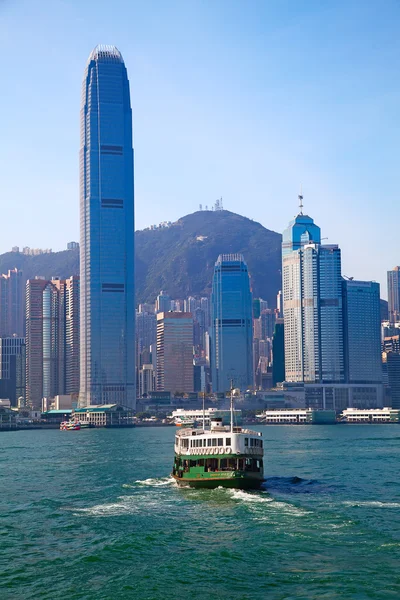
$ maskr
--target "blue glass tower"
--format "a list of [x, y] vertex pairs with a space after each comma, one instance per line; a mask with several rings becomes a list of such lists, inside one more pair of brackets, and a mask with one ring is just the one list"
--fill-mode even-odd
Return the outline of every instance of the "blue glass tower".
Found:
[[252, 324], [252, 294], [250, 288], [250, 281], [247, 266], [242, 255], [238, 254], [224, 254], [219, 256], [215, 266], [213, 279], [211, 303], [212, 319], [211, 343], [212, 387], [214, 392], [225, 392], [230, 389], [232, 379], [234, 386], [243, 390], [253, 385], [253, 347]]
[[135, 368], [134, 337], [135, 315], [134, 288], [134, 214], [132, 116], [127, 72], [121, 53], [113, 46], [97, 46], [89, 56], [83, 79], [81, 109], [80, 184], [80, 273], [81, 277], [80, 384], [79, 402], [81, 406], [99, 404], [118, 403], [131, 408], [135, 407]]
[[294, 382], [318, 383], [345, 382], [344, 363], [342, 290], [341, 269], [341, 253], [338, 245], [321, 245], [321, 234], [320, 229], [309, 216], [302, 214], [302, 197], [301, 195], [300, 212], [283, 233], [282, 255], [284, 331], [285, 339], [285, 376], [287, 381]]

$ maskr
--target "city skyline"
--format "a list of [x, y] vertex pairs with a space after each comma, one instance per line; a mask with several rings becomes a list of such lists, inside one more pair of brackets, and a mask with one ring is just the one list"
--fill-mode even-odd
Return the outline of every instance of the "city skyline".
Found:
[[135, 375], [135, 333], [134, 260], [134, 211], [132, 117], [127, 70], [121, 54], [115, 46], [96, 46], [89, 56], [82, 84], [80, 165], [80, 337], [80, 383], [79, 406], [116, 403], [134, 409], [136, 396]]
[[[286, 8], [255, 1], [253, 12], [223, 1], [216, 6], [193, 4], [182, 11], [180, 2], [172, 2], [167, 9], [159, 6], [159, 26], [153, 22], [151, 8], [134, 3], [118, 11], [119, 1], [113, 15], [105, 18], [106, 4], [88, 2], [83, 5], [45, 1], [34, 7], [24, 6], [30, 25], [24, 26], [20, 3], [2, 3], [3, 51], [12, 51], [17, 62], [25, 60], [33, 44], [37, 57], [27, 75], [31, 103], [20, 108], [23, 95], [0, 99], [3, 112], [9, 116], [5, 125], [3, 196], [14, 199], [4, 207], [4, 217], [12, 224], [2, 239], [3, 251], [14, 245], [40, 247], [46, 230], [47, 245], [58, 249], [77, 236], [78, 212], [72, 208], [76, 197], [78, 128], [75, 121], [82, 58], [99, 41], [114, 40], [123, 51], [135, 75], [135, 95], [137, 163], [137, 224], [140, 229], [153, 223], [147, 209], [150, 202], [160, 216], [156, 221], [175, 220], [222, 195], [227, 209], [246, 214], [279, 232], [295, 209], [292, 199], [303, 181], [308, 210], [320, 222], [329, 238], [340, 224], [341, 236], [335, 235], [345, 257], [342, 271], [352, 277], [377, 280], [385, 288], [385, 272], [398, 261], [396, 239], [373, 248], [365, 242], [374, 237], [376, 201], [384, 201], [389, 214], [396, 207], [395, 161], [396, 151], [395, 120], [399, 85], [392, 72], [399, 43], [395, 27], [400, 7], [389, 1], [385, 12], [372, 5], [360, 7], [357, 2]], [[9, 88], [19, 89], [18, 75], [11, 65], [4, 65], [4, 79]], [[194, 189], [190, 183], [200, 164], [207, 175]], [[50, 226], [55, 211], [63, 217], [64, 232]], [[51, 136], [56, 129], [60, 152], [52, 152]], [[16, 142], [22, 130], [29, 143], [22, 150]], [[19, 178], [14, 170], [23, 163], [25, 178]], [[27, 217], [23, 223], [18, 217], [22, 210]], [[239, 141], [242, 153], [233, 152]], [[361, 227], [354, 228], [352, 223], [360, 221]]]

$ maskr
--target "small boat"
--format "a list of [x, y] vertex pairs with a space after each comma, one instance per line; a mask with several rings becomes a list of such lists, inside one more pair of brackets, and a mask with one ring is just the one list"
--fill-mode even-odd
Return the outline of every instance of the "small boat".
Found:
[[231, 389], [231, 421], [229, 426], [222, 425], [222, 418], [211, 418], [210, 427], [206, 429], [203, 418], [203, 428], [199, 429], [184, 427], [176, 432], [175, 439], [175, 455], [172, 476], [179, 485], [200, 488], [210, 488], [223, 487], [243, 489], [258, 489], [263, 481], [263, 446], [262, 433], [245, 428], [233, 426], [233, 389]]
[[79, 430], [81, 429], [81, 425], [79, 421], [64, 421], [60, 423], [60, 430]]
[[193, 419], [181, 417], [178, 417], [175, 421], [175, 425], [178, 427], [190, 427], [194, 428], [197, 426], [197, 422]]

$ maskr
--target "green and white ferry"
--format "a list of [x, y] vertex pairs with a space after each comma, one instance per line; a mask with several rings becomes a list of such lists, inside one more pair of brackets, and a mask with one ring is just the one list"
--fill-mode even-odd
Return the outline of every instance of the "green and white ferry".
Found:
[[179, 485], [200, 488], [209, 488], [224, 487], [244, 489], [258, 489], [263, 481], [263, 446], [262, 433], [242, 427], [233, 426], [233, 402], [231, 394], [231, 423], [227, 426], [222, 425], [222, 418], [212, 418], [209, 429], [199, 428], [183, 427], [175, 433], [175, 456], [172, 476]]

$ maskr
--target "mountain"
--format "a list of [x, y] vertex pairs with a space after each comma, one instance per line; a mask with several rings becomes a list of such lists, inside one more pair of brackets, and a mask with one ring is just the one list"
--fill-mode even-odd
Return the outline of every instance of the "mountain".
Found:
[[57, 276], [64, 278], [79, 274], [79, 249], [75, 249], [34, 256], [25, 255], [21, 253], [14, 252], [10, 252], [0, 255], [0, 273], [7, 273], [8, 270], [15, 268], [21, 269], [27, 280], [36, 276], [43, 276], [47, 279]]
[[273, 308], [276, 304], [276, 295], [281, 285], [281, 235], [265, 228], [260, 224], [237, 214], [224, 210], [222, 211], [199, 211], [181, 218], [169, 227], [152, 230], [144, 230], [136, 232], [136, 251], [137, 297], [138, 301], [153, 301], [160, 290], [164, 290], [173, 298], [184, 298], [190, 295], [210, 293], [214, 265], [220, 253], [242, 253], [248, 265], [254, 295], [266, 299]]
[[[181, 299], [191, 295], [210, 294], [214, 264], [220, 253], [242, 253], [249, 267], [254, 295], [268, 301], [271, 307], [275, 307], [277, 293], [281, 285], [281, 235], [265, 228], [260, 224], [237, 214], [224, 210], [222, 211], [199, 211], [181, 218], [170, 226], [164, 228], [140, 230], [135, 233], [136, 253], [136, 292], [137, 302], [154, 301], [160, 290], [164, 290], [173, 298]], [[49, 279], [53, 276], [64, 278], [79, 273], [79, 250], [71, 250], [35, 256], [28, 256], [18, 253], [9, 252], [0, 256], [0, 274], [16, 267], [22, 270], [27, 279], [39, 275]]]

